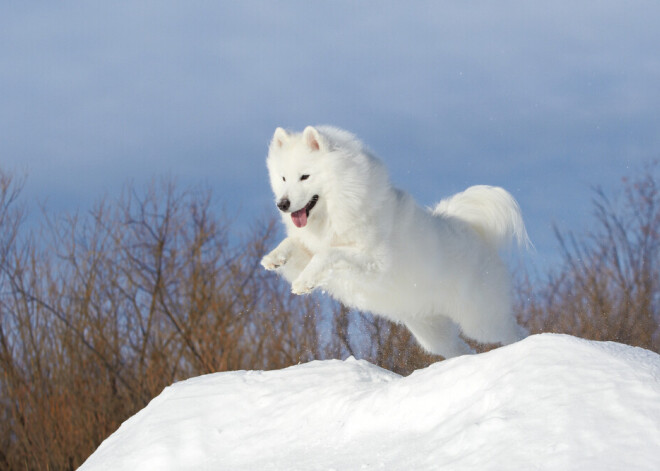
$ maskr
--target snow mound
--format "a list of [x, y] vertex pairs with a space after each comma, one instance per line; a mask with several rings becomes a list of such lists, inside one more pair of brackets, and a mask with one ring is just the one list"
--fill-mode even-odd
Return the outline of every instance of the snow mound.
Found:
[[81, 467], [81, 471], [104, 470], [349, 470], [381, 469], [394, 470], [461, 470], [542, 469], [657, 470], [660, 456], [660, 356], [647, 350], [618, 344], [587, 341], [564, 335], [542, 334], [487, 353], [450, 359], [403, 377], [356, 359], [317, 361], [276, 371], [239, 371], [208, 375], [178, 383], [168, 388], [109, 437]]

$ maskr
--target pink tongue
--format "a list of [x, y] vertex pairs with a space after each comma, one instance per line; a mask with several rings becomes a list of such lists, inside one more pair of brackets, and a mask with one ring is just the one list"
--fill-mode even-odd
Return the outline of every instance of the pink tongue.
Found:
[[303, 208], [302, 209], [295, 212], [291, 213], [292, 220], [296, 227], [300, 228], [305, 226], [307, 222], [307, 215], [306, 210], [307, 209]]

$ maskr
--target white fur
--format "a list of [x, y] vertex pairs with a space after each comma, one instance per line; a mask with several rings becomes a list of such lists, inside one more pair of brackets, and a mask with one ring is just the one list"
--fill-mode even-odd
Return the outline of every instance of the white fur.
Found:
[[[292, 292], [304, 295], [319, 287], [347, 306], [381, 315], [407, 326], [426, 350], [447, 357], [470, 353], [472, 349], [460, 338], [459, 333], [483, 343], [511, 343], [522, 338], [524, 331], [516, 323], [511, 310], [509, 273], [497, 250], [515, 240], [523, 246], [529, 243], [518, 205], [510, 194], [498, 187], [474, 186], [439, 203], [433, 211], [418, 206], [409, 195], [392, 187], [386, 169], [351, 133], [332, 127], [320, 126], [316, 128], [309, 126], [301, 133], [290, 133], [278, 127], [272, 139], [267, 160], [271, 184], [277, 203], [288, 198], [291, 207], [281, 214], [288, 236], [261, 263], [267, 269], [277, 271], [292, 283]], [[305, 207], [315, 194], [319, 200], [311, 210], [305, 226], [300, 228], [293, 225], [291, 213]]]

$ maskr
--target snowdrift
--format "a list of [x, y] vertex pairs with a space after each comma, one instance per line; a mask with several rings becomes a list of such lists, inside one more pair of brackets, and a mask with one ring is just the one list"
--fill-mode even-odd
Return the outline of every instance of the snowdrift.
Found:
[[317, 361], [276, 371], [239, 371], [202, 376], [170, 386], [110, 436], [82, 466], [81, 471], [104, 470], [358, 470], [371, 469], [404, 470], [540, 469], [657, 470], [660, 465], [660, 356], [652, 352], [615, 343], [591, 342], [568, 336], [544, 334], [484, 354], [455, 358], [402, 377], [361, 360]]

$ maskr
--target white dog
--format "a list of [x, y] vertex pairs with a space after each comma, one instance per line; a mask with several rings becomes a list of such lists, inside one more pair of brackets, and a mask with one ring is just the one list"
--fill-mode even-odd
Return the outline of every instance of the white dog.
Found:
[[419, 207], [408, 194], [392, 187], [385, 167], [349, 132], [327, 126], [309, 127], [302, 133], [290, 133], [278, 127], [274, 134], [267, 159], [270, 181], [288, 236], [260, 262], [267, 270], [276, 270], [292, 283], [292, 293], [303, 295], [319, 287], [347, 306], [381, 315], [406, 325], [425, 350], [447, 357], [473, 352], [459, 336], [461, 332], [466, 336], [483, 343], [511, 343], [524, 337], [524, 330], [517, 325], [512, 313], [509, 274], [497, 250], [515, 240], [523, 246], [529, 243], [518, 205], [509, 193], [498, 187], [476, 186], [442, 201], [432, 210]]

